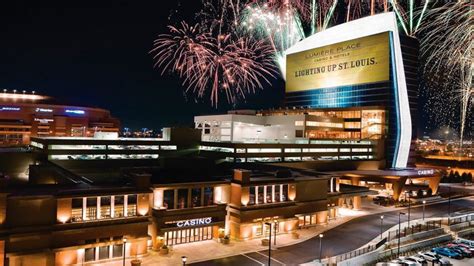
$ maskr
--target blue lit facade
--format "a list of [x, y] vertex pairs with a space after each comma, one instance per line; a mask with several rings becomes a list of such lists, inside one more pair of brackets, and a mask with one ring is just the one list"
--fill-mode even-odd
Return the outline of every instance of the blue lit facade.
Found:
[[[395, 163], [394, 158], [396, 158], [401, 137], [401, 129], [400, 108], [407, 108], [403, 106], [398, 106], [398, 85], [396, 68], [394, 57], [394, 43], [393, 32], [389, 33], [390, 46], [390, 65], [389, 69], [390, 73], [389, 80], [381, 82], [328, 88], [320, 88], [312, 90], [292, 92], [286, 93], [286, 106], [293, 107], [317, 109], [328, 109], [362, 107], [383, 107], [387, 113], [386, 117], [385, 142], [386, 167], [389, 168], [395, 167]], [[409, 102], [409, 106], [412, 122], [412, 140], [416, 139], [416, 132], [418, 85], [418, 44], [415, 39], [404, 36], [400, 36], [401, 48]], [[409, 164], [413, 164], [413, 150], [410, 150]]]

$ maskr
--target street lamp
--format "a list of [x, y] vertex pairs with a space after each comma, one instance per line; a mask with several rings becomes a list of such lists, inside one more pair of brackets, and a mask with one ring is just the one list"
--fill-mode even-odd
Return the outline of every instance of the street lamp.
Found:
[[408, 200], [408, 222], [407, 226], [409, 229], [410, 225], [410, 221], [411, 207], [410, 194], [407, 190], [407, 192], [405, 192], [406, 197]]
[[449, 219], [451, 211], [451, 186], [448, 186], [448, 221], [449, 223]]
[[422, 204], [423, 202], [423, 216], [422, 217], [424, 222], [425, 218], [425, 208], [426, 200], [423, 200]]
[[380, 217], [380, 237], [382, 240], [383, 228], [383, 221], [384, 217], [382, 214]]
[[268, 266], [272, 265], [271, 264], [271, 238], [272, 228], [272, 224], [268, 222], [265, 222], [265, 226], [266, 224], [269, 228], [269, 241], [268, 258]]
[[123, 238], [123, 266], [125, 266], [125, 260], [126, 256], [125, 254], [126, 250], [126, 246], [127, 240], [126, 238]]
[[182, 261], [182, 265], [185, 266], [186, 265], [187, 257], [185, 256], [183, 256], [181, 257]]
[[398, 258], [400, 251], [400, 243], [401, 227], [401, 215], [405, 215], [405, 213], [401, 212], [399, 214], [399, 222], [398, 237], [398, 241], [397, 256]]
[[319, 240], [320, 238], [319, 246], [320, 248], [319, 253], [319, 258], [321, 263], [322, 261], [322, 242], [323, 234], [319, 234]]
[[276, 239], [277, 231], [278, 221], [276, 220], [274, 220], [274, 244], [276, 247]]

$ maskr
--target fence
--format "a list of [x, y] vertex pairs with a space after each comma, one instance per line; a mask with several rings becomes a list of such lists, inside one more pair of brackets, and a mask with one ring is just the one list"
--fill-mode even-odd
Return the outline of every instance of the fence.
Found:
[[433, 221], [429, 221], [423, 224], [419, 224], [411, 225], [410, 227], [406, 227], [401, 230], [401, 232], [400, 233], [398, 229], [393, 231], [388, 232], [388, 237], [387, 235], [388, 242], [392, 241], [396, 239], [405, 237], [413, 234], [422, 232], [432, 230], [439, 228], [441, 228], [441, 220], [435, 220]]
[[365, 247], [349, 252], [336, 256], [336, 263], [339, 262], [353, 258], [367, 253], [375, 250], [387, 242], [387, 238], [383, 238], [382, 240], [373, 245], [369, 245]]
[[448, 220], [448, 225], [454, 225], [467, 222], [474, 221], [474, 214], [469, 214], [471, 215], [467, 215], [458, 217], [449, 217]]

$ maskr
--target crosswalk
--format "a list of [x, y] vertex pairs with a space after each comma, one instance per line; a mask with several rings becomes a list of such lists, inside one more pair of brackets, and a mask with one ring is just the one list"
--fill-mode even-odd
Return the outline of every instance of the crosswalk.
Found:
[[[268, 261], [269, 259], [268, 254], [267, 254], [263, 252], [253, 252], [251, 253], [241, 253], [240, 255], [245, 257], [250, 260], [254, 262], [258, 265], [262, 265], [263, 266], [268, 265]], [[280, 266], [286, 265], [286, 264], [274, 258], [272, 258], [270, 259], [271, 265]]]

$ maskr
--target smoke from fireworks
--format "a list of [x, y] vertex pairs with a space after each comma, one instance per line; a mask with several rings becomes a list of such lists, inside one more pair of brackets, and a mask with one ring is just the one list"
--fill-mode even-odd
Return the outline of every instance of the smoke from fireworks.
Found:
[[209, 89], [212, 105], [217, 105], [220, 93], [225, 93], [228, 103], [235, 103], [238, 98], [245, 98], [246, 93], [253, 93], [257, 89], [263, 88], [262, 82], [270, 83], [269, 78], [275, 76], [276, 72], [272, 59], [273, 50], [268, 44], [260, 40], [255, 40], [245, 37], [236, 38], [230, 34], [222, 34], [215, 37], [201, 29], [198, 24], [191, 26], [184, 22], [178, 27], [169, 26], [169, 33], [160, 35], [154, 42], [154, 48], [150, 51], [154, 56], [156, 66], [161, 68], [162, 72], [169, 71], [177, 73], [183, 80], [183, 84], [187, 89], [202, 98]]

